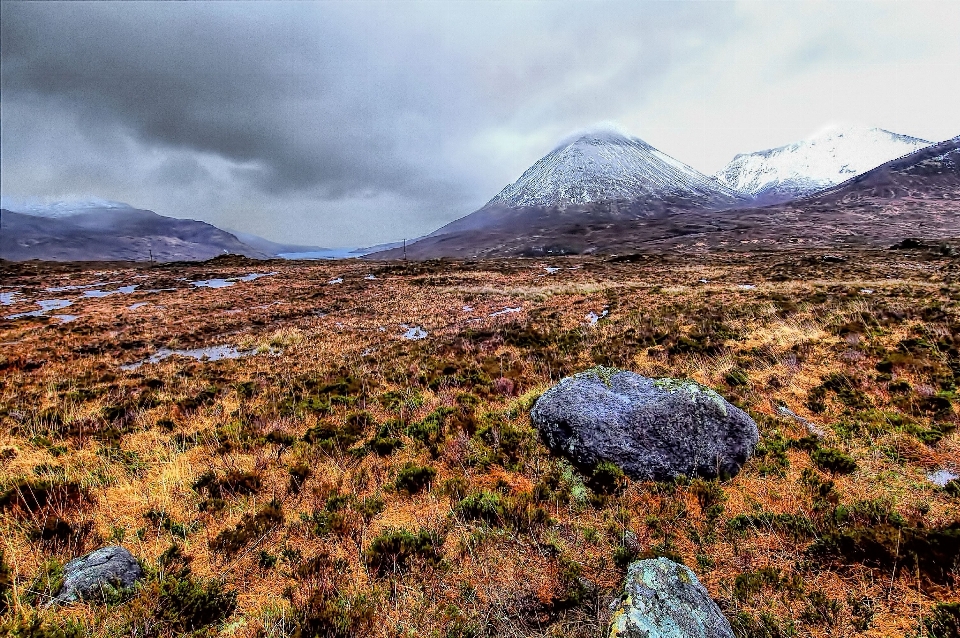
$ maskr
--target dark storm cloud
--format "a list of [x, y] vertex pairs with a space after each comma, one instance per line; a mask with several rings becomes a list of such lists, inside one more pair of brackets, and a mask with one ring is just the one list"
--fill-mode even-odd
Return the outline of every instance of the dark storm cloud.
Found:
[[[318, 14], [305, 21], [298, 5], [184, 5], [180, 3], [82, 4], [34, 3], [5, 8], [2, 29], [4, 99], [16, 100], [19, 93], [34, 93], [58, 100], [79, 115], [82, 123], [92, 129], [118, 124], [144, 142], [213, 153], [254, 167], [236, 173], [253, 180], [273, 194], [309, 187], [331, 199], [372, 187], [420, 197], [437, 185], [427, 184], [397, 155], [403, 151], [395, 146], [383, 105], [397, 104], [399, 88], [390, 77], [379, 77], [376, 65]], [[375, 80], [373, 95], [359, 93], [347, 83], [365, 78]]]

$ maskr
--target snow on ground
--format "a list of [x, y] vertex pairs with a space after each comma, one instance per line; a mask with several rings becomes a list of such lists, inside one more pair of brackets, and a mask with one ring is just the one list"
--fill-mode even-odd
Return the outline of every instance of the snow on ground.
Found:
[[403, 338], [409, 340], [418, 340], [423, 339], [427, 337], [429, 333], [425, 331], [422, 327], [418, 326], [412, 326], [403, 334]]

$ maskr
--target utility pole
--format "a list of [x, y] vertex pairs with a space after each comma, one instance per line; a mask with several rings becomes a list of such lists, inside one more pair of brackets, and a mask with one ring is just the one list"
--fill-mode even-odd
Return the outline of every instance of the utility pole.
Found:
[[403, 258], [405, 262], [407, 258], [406, 255], [406, 240], [404, 237], [403, 242]]

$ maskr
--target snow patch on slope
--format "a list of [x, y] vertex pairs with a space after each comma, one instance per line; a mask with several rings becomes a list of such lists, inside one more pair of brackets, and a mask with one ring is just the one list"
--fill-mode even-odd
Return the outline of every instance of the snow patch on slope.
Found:
[[518, 180], [502, 191], [486, 205], [516, 208], [530, 206], [558, 206], [646, 199], [663, 200], [677, 198], [721, 201], [729, 204], [740, 198], [739, 194], [636, 138], [627, 136], [612, 127], [603, 127], [569, 137], [525, 172]]
[[928, 141], [887, 131], [879, 128], [847, 127], [832, 129], [814, 137], [792, 144], [762, 151], [737, 155], [730, 163], [714, 176], [719, 182], [730, 188], [767, 203], [781, 202], [804, 196], [845, 181], [887, 162], [929, 145]]
[[47, 203], [34, 200], [19, 200], [3, 197], [0, 207], [18, 213], [40, 217], [63, 218], [85, 213], [95, 210], [109, 209], [113, 210], [132, 209], [129, 204], [96, 198], [79, 201], [62, 201]]

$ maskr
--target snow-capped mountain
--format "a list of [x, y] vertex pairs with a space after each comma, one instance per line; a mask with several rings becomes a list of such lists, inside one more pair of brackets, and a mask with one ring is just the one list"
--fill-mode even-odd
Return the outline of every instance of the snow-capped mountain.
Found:
[[485, 206], [515, 208], [535, 206], [559, 207], [606, 202], [622, 202], [640, 200], [664, 200], [681, 198], [720, 204], [736, 203], [742, 197], [736, 192], [658, 150], [641, 140], [610, 129], [599, 129], [570, 137], [533, 165], [515, 182], [505, 188]]
[[823, 189], [843, 182], [880, 165], [929, 145], [929, 141], [890, 132], [879, 128], [846, 127], [832, 130], [806, 140], [780, 147], [751, 153], [739, 154], [714, 176], [720, 183], [766, 204], [778, 203], [809, 195]]
[[86, 200], [68, 201], [60, 201], [49, 203], [42, 203], [34, 201], [19, 201], [3, 197], [0, 201], [0, 207], [20, 213], [33, 216], [54, 218], [71, 217], [100, 210], [127, 210], [131, 211], [138, 210], [125, 203], [95, 198]]
[[[527, 170], [480, 209], [446, 225], [406, 247], [406, 252], [413, 257], [475, 255], [481, 246], [499, 246], [491, 250], [501, 250], [506, 243], [517, 244], [516, 252], [524, 254], [573, 254], [590, 249], [593, 234], [623, 224], [639, 227], [651, 220], [680, 211], [721, 211], [749, 204], [750, 199], [671, 157], [639, 139], [608, 128], [601, 128], [569, 137]], [[385, 258], [399, 257], [401, 253], [395, 250], [379, 254]]]

